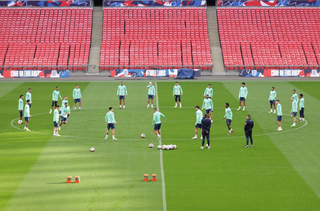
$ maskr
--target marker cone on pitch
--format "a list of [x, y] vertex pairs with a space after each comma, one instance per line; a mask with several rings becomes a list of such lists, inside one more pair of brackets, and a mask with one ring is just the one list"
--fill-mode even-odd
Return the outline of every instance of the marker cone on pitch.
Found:
[[144, 174], [144, 181], [148, 181], [148, 174]]
[[75, 176], [75, 183], [80, 183], [80, 176]]
[[152, 174], [152, 181], [157, 181], [157, 179], [156, 174]]
[[68, 176], [66, 182], [67, 183], [72, 183], [72, 176]]

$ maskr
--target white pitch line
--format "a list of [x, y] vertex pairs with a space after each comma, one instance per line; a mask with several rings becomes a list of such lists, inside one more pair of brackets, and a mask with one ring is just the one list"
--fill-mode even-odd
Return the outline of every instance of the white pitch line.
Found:
[[[166, 195], [165, 184], [165, 180], [163, 164], [163, 154], [161, 149], [160, 151], [160, 164], [161, 170], [162, 186], [162, 191], [163, 207], [163, 211], [166, 211], [167, 210], [166, 203]], [[158, 97], [158, 93], [157, 82], [155, 82], [156, 94], [156, 98], [158, 111], [160, 110], [159, 105]], [[162, 142], [160, 137], [159, 141], [159, 145], [161, 145], [162, 147]]]

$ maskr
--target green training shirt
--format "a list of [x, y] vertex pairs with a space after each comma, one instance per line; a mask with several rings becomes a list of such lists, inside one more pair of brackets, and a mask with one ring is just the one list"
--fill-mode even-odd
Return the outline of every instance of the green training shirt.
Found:
[[207, 99], [206, 97], [203, 101], [202, 109], [203, 108], [205, 108], [207, 110], [208, 109], [212, 109], [213, 111], [213, 103], [211, 99], [209, 98]]
[[62, 101], [62, 98], [59, 91], [55, 90], [54, 90], [52, 94], [52, 101], [58, 101], [58, 98], [59, 96]]
[[269, 100], [270, 101], [271, 101], [275, 100], [276, 96], [276, 91], [270, 91]]
[[291, 112], [297, 112], [297, 101], [294, 101], [293, 99], [292, 104], [292, 108]]
[[30, 108], [28, 104], [26, 104], [25, 107], [24, 113], [24, 117], [30, 117]]
[[277, 114], [278, 116], [282, 116], [282, 107], [280, 103], [277, 105]]
[[304, 98], [300, 98], [299, 109], [300, 111], [303, 107], [304, 109]]
[[18, 102], [18, 109], [19, 111], [23, 110], [23, 100], [20, 98]]
[[30, 100], [30, 103], [32, 103], [32, 97], [30, 92], [27, 92], [26, 95], [26, 100], [25, 98], [26, 102], [28, 100]]
[[59, 113], [58, 109], [55, 109], [53, 115], [53, 121], [58, 123], [59, 121]]
[[68, 116], [69, 113], [70, 115], [70, 107], [69, 106], [65, 107], [66, 106], [62, 107], [61, 106], [60, 113], [61, 111], [61, 116], [65, 118], [69, 117]]
[[162, 115], [164, 122], [165, 120], [165, 116], [160, 112], [158, 111], [154, 113], [153, 116], [153, 120], [152, 124], [160, 124], [161, 122], [161, 117]]
[[247, 96], [248, 92], [247, 87], [240, 87], [239, 95], [239, 99], [241, 97], [247, 98]]
[[105, 118], [105, 122], [110, 123], [115, 123], [116, 121], [114, 115], [115, 114], [111, 111], [110, 111], [106, 114]]
[[123, 86], [119, 85], [118, 88], [117, 95], [121, 95], [122, 96], [127, 95], [127, 89], [125, 85], [121, 85]]
[[148, 95], [155, 95], [155, 87], [153, 85], [149, 85], [147, 86], [148, 90]]
[[179, 95], [183, 94], [183, 91], [180, 85], [175, 85], [173, 88], [173, 95]]
[[208, 95], [210, 95], [208, 96], [212, 98], [213, 94], [213, 89], [208, 87], [205, 89], [204, 96]]
[[61, 107], [65, 107], [65, 103], [69, 103], [67, 102], [69, 101], [64, 99], [62, 102], [62, 103]]
[[203, 117], [203, 114], [201, 110], [200, 109], [196, 111], [196, 124], [201, 124], [201, 121]]
[[232, 112], [230, 108], [228, 107], [229, 108], [225, 108], [225, 114], [224, 118], [232, 120]]
[[295, 93], [291, 96], [294, 98], [294, 101], [298, 102], [298, 97], [297, 93]]
[[76, 99], [80, 99], [82, 97], [81, 92], [82, 91], [78, 88], [74, 88], [73, 91], [73, 98]]

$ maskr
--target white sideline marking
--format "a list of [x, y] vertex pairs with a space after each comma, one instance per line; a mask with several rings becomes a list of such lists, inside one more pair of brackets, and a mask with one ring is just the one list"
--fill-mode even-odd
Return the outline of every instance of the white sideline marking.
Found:
[[[163, 164], [163, 154], [161, 149], [160, 151], [160, 164], [161, 170], [162, 186], [162, 192], [163, 206], [163, 210], [165, 211], [167, 210], [166, 203], [166, 197], [165, 184], [165, 180]], [[158, 93], [157, 82], [155, 82], [156, 93], [157, 107], [158, 111], [160, 110], [159, 105], [158, 97]], [[160, 137], [159, 144], [160, 145], [162, 146], [162, 142]]]

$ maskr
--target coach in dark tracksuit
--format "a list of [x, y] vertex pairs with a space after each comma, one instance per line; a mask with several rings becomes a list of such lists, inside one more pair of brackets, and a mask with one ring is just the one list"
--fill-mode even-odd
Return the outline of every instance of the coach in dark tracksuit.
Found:
[[203, 139], [202, 140], [202, 147], [199, 149], [203, 149], [205, 140], [206, 137], [207, 139], [207, 144], [208, 144], [207, 148], [210, 149], [210, 140], [209, 138], [211, 125], [211, 121], [208, 117], [208, 114], [205, 114], [201, 122], [202, 134]]
[[248, 147], [249, 139], [250, 137], [251, 147], [253, 147], [252, 131], [252, 130], [254, 126], [254, 122], [251, 120], [250, 115], [247, 115], [246, 118], [248, 120], [246, 120], [244, 129], [246, 137], [246, 145], [243, 147]]

